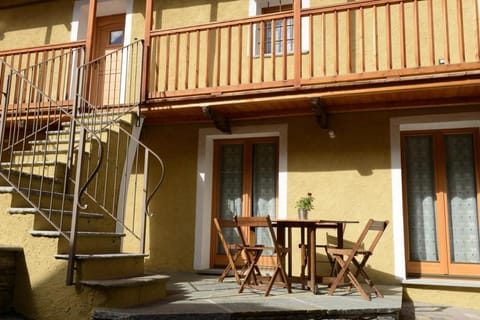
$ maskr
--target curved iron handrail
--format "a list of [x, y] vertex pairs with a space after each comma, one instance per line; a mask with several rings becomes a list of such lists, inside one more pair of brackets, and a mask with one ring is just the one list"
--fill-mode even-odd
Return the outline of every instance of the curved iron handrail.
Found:
[[[96, 165], [93, 171], [87, 179], [84, 185], [80, 189], [79, 193], [78, 198], [81, 199], [84, 192], [85, 192], [89, 185], [100, 169], [102, 163], [103, 157], [103, 146], [100, 139], [97, 134], [86, 127], [84, 127], [92, 136], [95, 141], [97, 142], [98, 146], [98, 160]], [[79, 203], [78, 206], [80, 209], [84, 210], [88, 208], [88, 205]], [[78, 145], [77, 147], [74, 147], [74, 149], [78, 149]]]

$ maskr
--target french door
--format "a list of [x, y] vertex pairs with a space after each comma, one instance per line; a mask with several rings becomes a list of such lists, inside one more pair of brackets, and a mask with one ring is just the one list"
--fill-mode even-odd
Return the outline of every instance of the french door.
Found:
[[[212, 202], [213, 216], [222, 220], [232, 220], [234, 216], [270, 216], [273, 220], [276, 216], [278, 168], [278, 137], [270, 138], [241, 139], [227, 140], [217, 140], [214, 145], [213, 204]], [[212, 227], [212, 245], [211, 266], [223, 266], [228, 263], [222, 247]], [[256, 233], [257, 240], [267, 246], [271, 246], [268, 242], [269, 236], [259, 229]], [[224, 236], [232, 241], [237, 241], [235, 230], [224, 230]]]
[[479, 201], [479, 136], [478, 129], [465, 129], [463, 130], [451, 130], [403, 133], [402, 138], [402, 157], [404, 196], [407, 271], [409, 274], [426, 275], [480, 276]]

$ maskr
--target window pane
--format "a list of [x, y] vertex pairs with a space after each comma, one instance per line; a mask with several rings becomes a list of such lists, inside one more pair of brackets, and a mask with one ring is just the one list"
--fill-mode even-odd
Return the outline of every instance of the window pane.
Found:
[[408, 220], [410, 255], [410, 261], [438, 261], [438, 254], [436, 232], [435, 176], [434, 172], [433, 149], [433, 141], [431, 136], [410, 136], [405, 138], [405, 153], [407, 174], [406, 181], [407, 185], [408, 211]]
[[220, 197], [219, 201], [220, 213], [220, 218], [224, 220], [232, 220], [235, 215], [241, 215], [242, 213], [243, 174], [243, 145], [239, 144], [225, 144], [221, 146], [221, 157], [220, 180]]
[[[253, 170], [252, 203], [252, 216], [269, 216], [275, 220], [276, 187], [276, 143], [257, 143], [253, 145]], [[267, 247], [272, 247], [272, 245], [268, 230], [259, 230], [256, 231], [257, 243], [263, 244]], [[273, 252], [265, 252], [264, 250], [263, 254], [273, 254]]]
[[108, 42], [112, 45], [121, 44], [123, 43], [123, 30], [118, 30], [116, 31], [111, 31], [110, 34], [110, 42]]
[[276, 143], [258, 143], [253, 145], [253, 191], [252, 216], [265, 216], [269, 215], [272, 219], [275, 219], [276, 182]]
[[475, 162], [473, 140], [472, 134], [463, 134], [461, 135], [449, 135], [445, 136], [445, 148], [447, 168], [447, 181], [448, 209], [451, 255], [452, 262], [473, 263], [480, 263], [479, 233], [478, 224], [477, 192], [475, 174]]
[[[220, 183], [219, 206], [219, 215], [221, 220], [232, 220], [235, 215], [241, 216], [242, 210], [243, 175], [243, 145], [239, 144], [225, 144], [221, 146]], [[239, 242], [238, 236], [233, 228], [227, 228], [224, 230], [224, 235], [228, 243], [235, 243]], [[218, 253], [224, 254], [222, 245], [218, 243]]]

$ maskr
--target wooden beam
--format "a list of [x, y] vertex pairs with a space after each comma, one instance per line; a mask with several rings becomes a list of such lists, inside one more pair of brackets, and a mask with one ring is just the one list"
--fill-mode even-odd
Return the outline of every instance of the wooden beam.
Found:
[[143, 59], [142, 82], [141, 97], [141, 101], [146, 101], [149, 89], [148, 86], [149, 61], [150, 57], [151, 38], [151, 34], [153, 19], [153, 0], [145, 0], [145, 15], [144, 38], [144, 44]]
[[203, 113], [206, 118], [213, 120], [215, 127], [222, 132], [230, 134], [231, 133], [231, 129], [229, 121], [219, 112], [207, 106], [202, 108]]
[[302, 0], [294, 0], [294, 5], [293, 9], [294, 13], [294, 19], [293, 23], [294, 33], [294, 61], [295, 59], [294, 66], [294, 83], [295, 87], [299, 87], [301, 84], [302, 60], [302, 32], [301, 13], [302, 3], [301, 5]]
[[319, 98], [314, 98], [311, 100], [313, 105], [312, 110], [314, 111], [316, 118], [317, 122], [322, 129], [328, 129], [328, 115], [325, 109], [325, 101]]
[[88, 62], [92, 60], [93, 59], [94, 35], [95, 32], [96, 18], [97, 0], [90, 0], [89, 3], [88, 22], [87, 26], [86, 49], [86, 62]]

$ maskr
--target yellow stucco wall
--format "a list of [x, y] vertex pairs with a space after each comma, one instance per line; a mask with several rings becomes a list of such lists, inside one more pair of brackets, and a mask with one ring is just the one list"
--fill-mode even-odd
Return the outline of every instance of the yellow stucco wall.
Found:
[[[295, 217], [294, 205], [296, 200], [307, 192], [312, 192], [315, 198], [315, 208], [310, 214], [310, 218], [360, 220], [361, 224], [348, 226], [346, 240], [354, 240], [367, 218], [372, 217], [379, 219], [391, 219], [391, 191], [389, 129], [390, 116], [409, 115], [416, 113], [435, 113], [439, 110], [419, 111], [336, 114], [331, 116], [330, 123], [338, 137], [333, 140], [328, 138], [325, 131], [319, 128], [313, 117], [303, 117], [253, 122], [259, 125], [266, 124], [288, 124], [288, 189], [287, 204], [289, 217]], [[154, 215], [150, 221], [147, 269], [158, 270], [193, 270], [195, 231], [195, 208], [198, 129], [207, 125], [199, 125], [147, 126], [143, 133], [144, 142], [155, 150], [165, 161], [167, 168], [167, 175], [158, 195], [151, 204]], [[18, 299], [19, 307], [24, 307], [33, 300], [32, 308], [52, 319], [79, 314], [86, 317], [86, 310], [66, 306], [57, 316], [42, 308], [49, 307], [61, 298], [66, 305], [74, 304], [79, 300], [74, 287], [64, 287], [65, 263], [50, 259], [44, 259], [46, 252], [50, 257], [55, 251], [54, 240], [43, 239], [39, 241], [27, 235], [32, 224], [19, 221], [14, 217], [6, 215], [0, 234], [0, 243], [23, 246], [28, 257], [25, 266], [24, 280], [18, 294], [24, 294], [29, 299]], [[72, 1], [64, 0], [8, 10], [0, 10], [0, 50], [54, 43], [68, 42], [70, 37]], [[240, 18], [248, 16], [248, 0], [222, 1], [171, 1], [156, 1], [156, 13], [154, 23], [157, 28], [167, 28]], [[385, 282], [396, 282], [392, 275], [394, 267], [392, 228], [390, 226], [370, 263], [375, 277]], [[438, 303], [462, 303], [462, 297], [480, 298], [480, 293], [474, 290], [458, 293], [458, 301], [450, 298], [451, 289], [415, 289], [408, 289], [409, 296], [424, 300], [433, 299]], [[143, 1], [135, 1], [132, 37], [143, 38]], [[35, 299], [31, 299], [32, 291], [40, 288]], [[252, 122], [239, 122], [236, 126], [252, 125]], [[322, 5], [339, 2], [322, 0]], [[318, 5], [320, 0], [312, 0], [312, 7]], [[26, 238], [9, 237], [13, 233]], [[0, 208], [2, 216], [8, 205]], [[384, 45], [384, 39], [379, 39], [380, 46]], [[441, 37], [439, 29], [434, 37]], [[436, 47], [436, 51], [441, 52], [444, 48]], [[466, 46], [472, 45], [473, 41], [467, 41]], [[395, 57], [399, 58], [394, 44]], [[407, 63], [413, 63], [410, 56]], [[458, 43], [455, 38], [450, 43]], [[50, 295], [41, 294], [48, 291]]]
[[0, 9], [0, 50], [4, 50], [29, 47], [50, 44], [64, 43], [70, 41], [70, 36], [73, 8], [73, 1], [69, 0], [63, 0], [59, 1], [54, 1], [8, 9]]
[[160, 188], [158, 196], [154, 197], [151, 204], [152, 211], [155, 215], [149, 220], [150, 224], [148, 234], [150, 240], [148, 246], [150, 255], [147, 261], [146, 269], [165, 270], [192, 270], [194, 253], [195, 205], [196, 171], [196, 153], [198, 140], [198, 125], [183, 125], [181, 126], [146, 126], [143, 131], [144, 143], [153, 149], [164, 160], [166, 167], [166, 177]]
[[[287, 204], [288, 217], [296, 218], [295, 201], [307, 192], [312, 192], [315, 199], [315, 209], [310, 212], [309, 218], [359, 220], [359, 224], [347, 225], [346, 241], [355, 241], [368, 218], [392, 220], [391, 168], [390, 149], [390, 117], [438, 113], [438, 109], [411, 111], [351, 113], [331, 115], [329, 124], [336, 132], [336, 139], [329, 139], [327, 133], [319, 127], [313, 116], [292, 118], [237, 122], [232, 125], [240, 126], [288, 124], [288, 149]], [[144, 132], [144, 142], [156, 150], [165, 161], [167, 169], [167, 177], [152, 205], [156, 215], [151, 219], [148, 268], [154, 270], [193, 270], [193, 262], [195, 234], [195, 197], [198, 129], [206, 125], [148, 126]], [[393, 226], [391, 223], [369, 263], [370, 273], [375, 280], [382, 283], [400, 283], [394, 276], [394, 247]], [[419, 287], [409, 290], [410, 296], [422, 301], [449, 305], [453, 300], [449, 299], [448, 289]], [[442, 109], [442, 112], [455, 112], [474, 111], [475, 107]], [[480, 298], [478, 290], [457, 290]], [[319, 242], [326, 236], [318, 233]], [[462, 306], [476, 307], [467, 303]], [[438, 293], [432, 296], [429, 292]]]
[[16, 280], [14, 291], [14, 309], [30, 319], [87, 319], [90, 315], [92, 304], [92, 291], [65, 285], [66, 268], [67, 262], [53, 258], [57, 251], [57, 238], [34, 237], [29, 234], [33, 227], [34, 215], [12, 215], [6, 212], [11, 205], [12, 194], [0, 194], [0, 244], [24, 248], [23, 253], [18, 255], [17, 261]]

